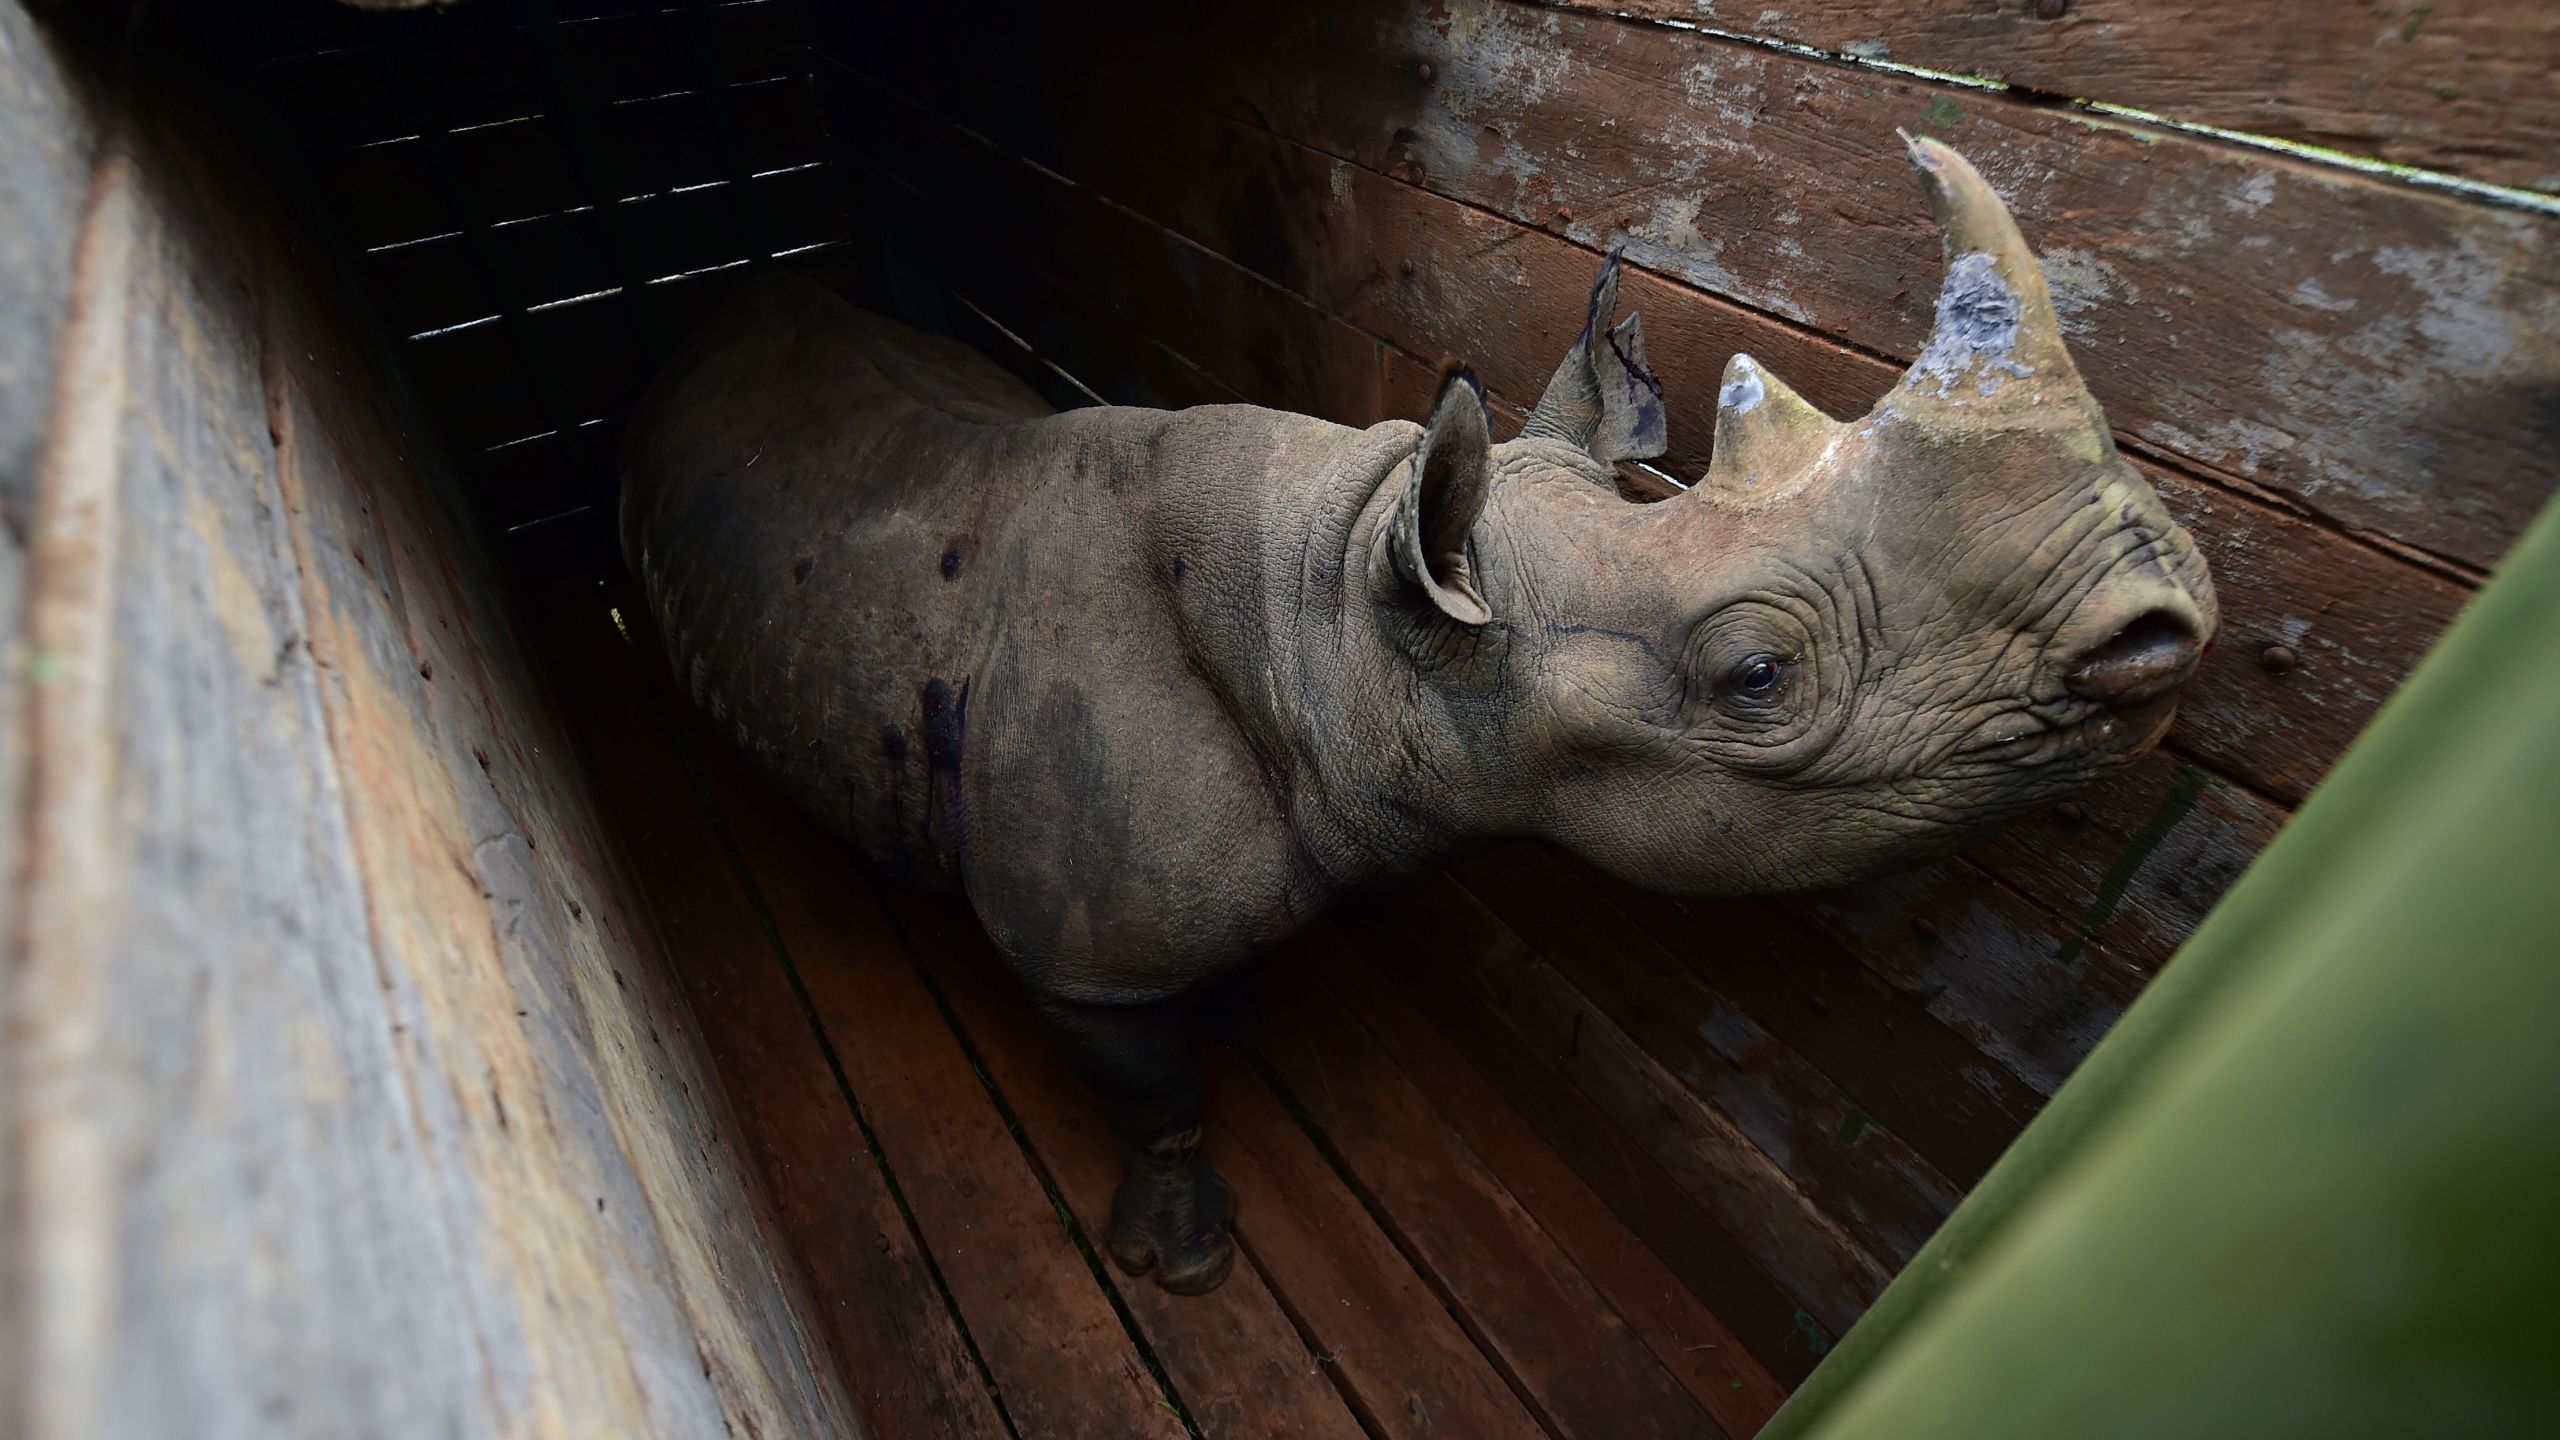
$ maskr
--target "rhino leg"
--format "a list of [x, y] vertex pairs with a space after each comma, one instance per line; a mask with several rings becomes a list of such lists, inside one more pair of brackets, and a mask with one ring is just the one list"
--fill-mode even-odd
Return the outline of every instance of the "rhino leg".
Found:
[[1204, 1294], [1224, 1282], [1234, 1259], [1229, 1230], [1235, 1206], [1231, 1187], [1209, 1167], [1202, 1145], [1203, 1076], [1198, 1054], [1199, 1008], [1194, 997], [1184, 996], [1148, 1005], [1112, 1007], [1043, 1001], [1040, 1011], [1070, 1068], [1103, 1103], [1124, 1165], [1105, 1245], [1116, 1265], [1133, 1276], [1153, 1272], [1160, 1287], [1177, 1294]]

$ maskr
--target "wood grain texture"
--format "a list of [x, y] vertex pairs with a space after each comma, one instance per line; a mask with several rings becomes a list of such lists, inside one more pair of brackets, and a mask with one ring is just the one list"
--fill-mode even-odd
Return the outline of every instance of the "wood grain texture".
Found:
[[[71, 299], [74, 258], [98, 140], [94, 121], [45, 33], [15, 4], [0, 5], [0, 194], [11, 196], [8, 222], [0, 225], [0, 818], [0, 894], [15, 895], [27, 784], [28, 680], [39, 662], [26, 615], [29, 535], [35, 523], [36, 476]], [[0, 1298], [0, 1415], [13, 1414], [24, 1345], [14, 1333], [17, 1311]], [[0, 1113], [0, 1215], [14, 1192], [18, 1146], [9, 1138], [9, 1117]], [[17, 924], [0, 923], [0, 1007], [4, 1007], [21, 937]], [[0, 1241], [0, 1297], [12, 1286], [16, 1257], [6, 1241]]]
[[2507, 186], [2560, 192], [2560, 13], [2529, 0], [2444, 4], [2399, 0], [2307, 7], [2128, 0], [2072, 0], [2048, 20], [2041, 5], [1998, 0], [1881, 8], [1848, 0], [1798, 0], [1745, 4], [1714, 0], [1558, 0], [1563, 8], [1688, 23], [1862, 57], [1999, 80], [2016, 87], [2127, 106], [2184, 122], [2285, 139]]
[[1454, 871], [1461, 885], [1676, 1077], [1738, 1127], [1801, 1191], [1817, 1200], [1866, 1249], [1897, 1268], [1931, 1234], [1962, 1193], [1874, 1114], [1753, 1020], [1738, 1003], [1684, 970], [1680, 961], [1607, 905], [1569, 869], [1548, 864], [1525, 846], [1490, 853]]
[[1764, 1424], [1786, 1393], [1732, 1333], [1611, 1210], [1589, 1181], [1575, 1171], [1440, 1030], [1368, 963], [1336, 927], [1322, 926], [1290, 956], [1332, 991], [1337, 1016], [1360, 1026], [1430, 1100], [1431, 1106], [1517, 1203], [1568, 1256], [1653, 1354], [1728, 1435], [1750, 1436]]
[[28, 637], [50, 660], [31, 696], [28, 844], [11, 918], [24, 954], [7, 979], [11, 1362], [10, 1431], [34, 1437], [527, 1434], [851, 1430], [853, 1416], [774, 1265], [682, 1002], [644, 959], [655, 944], [611, 854], [452, 494], [375, 352], [330, 291], [333, 271], [286, 255], [266, 191], [244, 181], [175, 85], [136, 84], [148, 108], [107, 87], [86, 94], [118, 120], [88, 190], [34, 509]]
[[1237, 1242], [1319, 1347], [1319, 1361], [1330, 1370], [1365, 1426], [1387, 1440], [1459, 1435], [1535, 1440], [1546, 1433], [1439, 1296], [1407, 1260], [1256, 1070], [1233, 1053], [1211, 1053], [1207, 1143], [1218, 1167], [1238, 1192]]
[[1363, 958], [1497, 1089], [1508, 1104], [1598, 1194], [1615, 1217], [1733, 1332], [1752, 1358], [1784, 1386], [1802, 1380], [1829, 1341], [1768, 1274], [1763, 1257], [1721, 1226], [1565, 1069], [1576, 1053], [1551, 1054], [1469, 983], [1466, 965], [1450, 957], [1454, 938], [1417, 907], [1392, 903], [1346, 914], [1342, 926]]
[[[1889, 1267], [1840, 1230], [1731, 1119], [1684, 1084], [1455, 882], [1442, 875], [1421, 882], [1397, 905], [1408, 931], [1432, 945], [1439, 959], [1636, 1140], [1718, 1226], [1734, 1237], [1807, 1316], [1807, 1322], [1825, 1341], [1846, 1329], [1890, 1276]], [[1710, 1296], [1720, 1315], [1732, 1313]]]
[[1296, 1104], [1457, 1309], [1552, 1433], [1561, 1437], [1714, 1436], [1720, 1429], [1624, 1319], [1433, 1108], [1430, 1098], [1370, 1039], [1362, 1022], [1321, 986], [1282, 970], [1269, 988], [1270, 1025], [1257, 1047]]
[[[2537, 458], [2551, 448], [2560, 368], [2560, 219], [2487, 206], [2315, 164], [1651, 26], [1488, 0], [1434, 7], [1412, 0], [1335, 15], [1310, 7], [1185, 11], [1025, 38], [1042, 57], [998, 85], [928, 73], [891, 78], [908, 93], [970, 103], [972, 128], [1182, 229], [1199, 220], [1135, 198], [1150, 176], [1202, 199], [1223, 140], [1198, 117], [1212, 112], [1309, 148], [1328, 166], [1392, 177], [1593, 249], [1623, 239], [1634, 263], [1875, 354], [1908, 360], [1927, 334], [1941, 270], [1940, 241], [1916, 195], [1894, 128], [1934, 134], [1960, 147], [2010, 200], [2047, 265], [2080, 366], [2121, 433], [2153, 451], [2276, 494], [2316, 514], [2480, 567], [2490, 565], [2553, 486]], [[1654, 344], [1672, 391], [1705, 404], [1724, 355]], [[1324, 192], [1272, 190], [1260, 221], [1310, 219]], [[1673, 415], [1674, 439], [1702, 449], [1708, 432]], [[1475, 268], [1501, 274], [1490, 251]]]
[[1564, 856], [1544, 853], [1547, 866], [1572, 868], [1601, 898], [1677, 959], [1684, 973], [1735, 998], [1750, 1017], [1817, 1067], [1863, 1110], [1895, 1129], [1951, 1181], [1970, 1188], [2040, 1107], [2042, 1095], [1861, 963], [1857, 955], [1807, 917], [1776, 900], [1682, 901], [1638, 890]]

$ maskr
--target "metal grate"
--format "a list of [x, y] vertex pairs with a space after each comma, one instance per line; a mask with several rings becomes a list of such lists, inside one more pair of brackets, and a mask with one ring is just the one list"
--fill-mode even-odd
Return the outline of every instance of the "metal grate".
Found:
[[482, 515], [501, 531], [580, 514], [610, 499], [617, 426], [660, 358], [739, 274], [845, 246], [849, 227], [812, 68], [801, 0], [489, 0], [412, 12], [365, 13], [324, 0], [290, 0], [254, 42], [268, 93], [360, 262], [373, 303], [395, 335], [413, 388], [460, 457]]

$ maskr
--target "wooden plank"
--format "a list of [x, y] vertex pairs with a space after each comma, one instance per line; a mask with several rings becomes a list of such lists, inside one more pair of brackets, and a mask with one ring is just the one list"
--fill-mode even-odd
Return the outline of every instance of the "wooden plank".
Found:
[[2172, 753], [2155, 752], [2064, 804], [2024, 818], [1970, 847], [1966, 858], [2003, 882], [2060, 908], [2069, 925], [2064, 947], [2094, 941], [2149, 973], [2156, 972], [2195, 929], [2283, 824], [2286, 814]]
[[1211, 1053], [1207, 1134], [1216, 1163], [1238, 1194], [1238, 1242], [1311, 1342], [1365, 1427], [1384, 1440], [1456, 1435], [1504, 1440], [1537, 1440], [1547, 1434], [1489, 1362], [1252, 1067], [1231, 1053]]
[[1344, 1017], [1355, 1016], [1373, 1042], [1387, 1052], [1510, 1195], [1565, 1252], [1671, 1374], [1728, 1435], [1750, 1436], [1763, 1425], [1788, 1393], [1753, 1357], [1723, 1321], [1688, 1289], [1472, 1063], [1328, 921], [1280, 963], [1308, 965], [1334, 993]]
[[[267, 315], [274, 426], [324, 704], [378, 951], [384, 954], [405, 1082], [441, 1170], [430, 1182], [461, 1213], [506, 1213], [508, 1225], [470, 1229], [459, 1284], [495, 1333], [496, 1387], [569, 1424], [685, 1426], [847, 1424], [850, 1409], [774, 1263], [722, 1126], [716, 1089], [679, 995], [648, 957], [645, 915], [614, 869], [588, 798], [552, 769], [570, 753], [450, 496], [426, 490], [410, 422], [387, 400], [387, 369], [304, 306], [280, 298]], [[291, 270], [278, 263], [271, 293], [290, 298]]]
[[[1443, 875], [1420, 882], [1393, 907], [1404, 934], [1433, 948], [1437, 957], [1639, 1143], [1719, 1227], [1736, 1238], [1800, 1308], [1821, 1344], [1845, 1329], [1882, 1288], [1891, 1270], [1845, 1234], [1746, 1136], [1658, 1063], [1469, 894]], [[1711, 1297], [1720, 1315], [1731, 1313]]]
[[2444, 6], [2395, 0], [2369, 5], [2304, 8], [2094, 0], [2042, 5], [1975, 0], [1882, 15], [1851, 0], [1786, 0], [1745, 10], [1695, 0], [1558, 0], [1566, 8], [1744, 30], [1754, 37], [1995, 80], [2020, 88], [2128, 106], [2189, 123], [2284, 139], [2501, 185], [2560, 192], [2560, 100], [2552, 79], [2560, 70], [2560, 14], [2526, 0]]
[[597, 584], [575, 576], [555, 577], [532, 596], [556, 686], [581, 700], [571, 711], [578, 743], [617, 822], [617, 837], [662, 927], [670, 964], [718, 1066], [743, 1141], [778, 1212], [778, 1229], [813, 1299], [811, 1321], [825, 1335], [866, 1429], [878, 1436], [946, 1436], [966, 1440], [1006, 1433], [1003, 1421], [970, 1356], [964, 1335], [867, 1145], [826, 1051], [697, 792], [663, 714], [673, 692], [657, 654], [637, 655], [616, 631]]
[[1454, 871], [1459, 883], [1669, 1071], [1737, 1128], [1863, 1247], [1897, 1267], [1908, 1260], [1960, 1198], [1961, 1192], [1867, 1107], [1761, 1027], [1733, 1000], [1682, 969], [1680, 961], [1607, 904], [1571, 870], [1548, 863], [1523, 846], [1492, 852]]
[[805, 1340], [730, 1166], [712, 1089], [674, 996], [615, 967], [632, 949], [631, 913], [578, 791], [525, 753], [557, 734], [495, 608], [494, 588], [386, 393], [387, 376], [329, 300], [327, 268], [289, 261], [256, 215], [273, 199], [242, 184], [190, 116], [156, 108], [182, 89], [161, 76], [95, 103], [155, 102], [101, 168], [78, 251], [78, 302], [41, 470], [32, 635], [61, 668], [34, 703], [33, 835], [12, 926], [30, 948], [8, 980], [12, 1294], [12, 1413], [33, 1437], [840, 1428], [851, 1412]]
[[[1436, 7], [1408, 0], [1328, 20], [1316, 9], [1190, 9], [1160, 18], [1025, 35], [1048, 105], [924, 74], [889, 82], [975, 109], [955, 117], [1189, 233], [1214, 203], [1197, 185], [1241, 161], [1191, 103], [1308, 146], [1329, 164], [1394, 176], [1594, 249], [1623, 238], [1635, 263], [1881, 355], [1910, 358], [1928, 333], [1942, 252], [1892, 130], [1936, 133], [1960, 146], [2009, 197], [2050, 266], [2082, 369], [2120, 431], [2156, 451], [2265, 488], [2311, 511], [2480, 568], [2492, 564], [2554, 484], [2539, 464], [2559, 424], [2544, 407], [2503, 397], [2542, 393], [2560, 373], [2560, 218], [2496, 209], [2319, 165], [1983, 94], [1954, 99], [1941, 87], [1650, 26], [1491, 0]], [[1313, 224], [1324, 192], [1260, 189], [1229, 220], [1239, 228]], [[1705, 404], [1721, 360], [1654, 346], [1675, 391]], [[1188, 192], [1188, 210], [1159, 207], [1149, 189]]]
[[2406, 565], [2383, 562], [2363, 546], [2216, 487], [2158, 467], [2144, 466], [2145, 473], [2208, 558], [2223, 607], [2222, 634], [2200, 669], [2173, 733], [2173, 744], [2286, 804], [2299, 803], [2360, 732], [2469, 597], [2469, 589]]
[[1549, 855], [1548, 865], [1572, 867], [1602, 898], [1676, 958], [1681, 970], [1734, 997], [1749, 1016], [1803, 1055], [1869, 1112], [1895, 1128], [1956, 1184], [1970, 1187], [2040, 1108], [2043, 1097], [1926, 1010], [1918, 1000], [1892, 987], [1825, 931], [1776, 900], [1682, 901], [1638, 890], [1566, 857]]
[[1722, 1433], [1627, 1323], [1439, 1116], [1428, 1099], [1331, 995], [1282, 964], [1271, 972], [1269, 1028], [1257, 1047], [1379, 1214], [1556, 1435], [1566, 1437], [1687, 1436]]
[[[1363, 424], [1397, 411], [1413, 375], [1431, 373], [1415, 356], [1463, 352], [1498, 396], [1534, 399], [1578, 326], [1594, 257], [1558, 238], [1237, 128], [1217, 163], [1184, 171], [1189, 197], [1171, 218], [1226, 254], [1243, 256], [1295, 290], [1238, 282], [1179, 238], [1148, 237], [1127, 210], [955, 132], [874, 87], [837, 86], [838, 134], [863, 137], [867, 156], [931, 195], [952, 224], [1042, 236], [1015, 263], [1100, 289], [1131, 323], [1253, 399]], [[2176, 741], [2284, 801], [2298, 798], [2352, 738], [2468, 593], [2460, 586], [2231, 492], [2146, 465], [2174, 512], [2192, 525], [2215, 568], [2226, 634], [2184, 707]], [[1894, 381], [1893, 367], [1639, 271], [1622, 286], [1622, 305], [1645, 313], [1650, 352], [1659, 363], [1709, 365], [1745, 348], [1835, 411], [1858, 411]], [[1714, 385], [1672, 386], [1674, 466], [1702, 467]], [[1386, 389], [1336, 378], [1375, 368], [1351, 341], [1273, 311], [1312, 308], [1335, 328], [1388, 339]], [[2294, 668], [2276, 675], [2259, 659], [2275, 643], [2295, 650]], [[1037, 222], [1008, 230], [1006, 216]]]
[[[5, 1060], [13, 1188], [6, 1239], [12, 1418], [31, 1437], [252, 1432], [266, 1396], [222, 1376], [222, 1361], [251, 1356], [270, 1371], [326, 1355], [295, 1402], [389, 1435], [496, 1426], [485, 1358], [450, 1286], [428, 1283], [456, 1263], [449, 1215], [413, 1182], [418, 1158], [387, 1019], [376, 1004], [364, 895], [335, 809], [289, 553], [254, 513], [272, 494], [255, 357], [233, 315], [201, 362], [161, 350], [189, 288], [161, 272], [190, 258], [159, 232], [132, 156], [118, 143], [103, 156], [71, 283], [77, 306], [60, 353], [63, 402], [54, 413], [35, 483], [27, 638], [49, 670], [28, 698], [30, 760], [23, 887], [13, 895]], [[259, 1254], [285, 1302], [256, 1306], [223, 1254]], [[154, 443], [151, 411], [180, 397], [206, 418]], [[233, 1035], [287, 1041], [290, 1063], [242, 1065]], [[175, 861], [254, 848], [261, 862], [234, 876]], [[191, 717], [237, 741], [227, 754], [190, 755]], [[362, 1344], [306, 1348], [332, 1334], [375, 1336], [405, 1362], [388, 1368]], [[254, 1160], [239, 1142], [263, 1130], [276, 1153]], [[274, 666], [235, 663], [254, 648]]]
[[[18, 5], [0, 5], [0, 192], [11, 196], [11, 219], [0, 227], [0, 817], [0, 891], [15, 903], [29, 764], [27, 680], [38, 662], [26, 605], [40, 453], [65, 356], [62, 342], [73, 293], [74, 258], [99, 140], [93, 116], [78, 102], [72, 79], [47, 37]], [[0, 1303], [0, 1414], [16, 1413], [17, 1375], [26, 1356], [15, 1307]], [[14, 1112], [0, 1103], [0, 1214], [16, 1190]], [[17, 923], [0, 923], [0, 1025], [21, 939]], [[12, 1240], [0, 1231], [0, 1272], [7, 1271]]]
[[1415, 919], [1390, 903], [1345, 913], [1341, 926], [1368, 962], [1496, 1087], [1510, 1106], [1601, 1196], [1613, 1214], [1660, 1258], [1688, 1291], [1699, 1297], [1783, 1386], [1802, 1380], [1829, 1341], [1765, 1271], [1762, 1258], [1725, 1231], [1603, 1108], [1586, 1095], [1553, 1059], [1473, 989], [1460, 966], [1443, 960], [1450, 941], [1428, 919]]
[[1021, 1436], [1129, 1435], [1177, 1440], [1186, 1433], [1039, 1180], [856, 869], [857, 859], [814, 839], [814, 826], [790, 810], [726, 746], [704, 746], [695, 754], [714, 801], [868, 1118], [926, 1242], [997, 1386], [1006, 1413]]
[[1828, 929], [1885, 982], [1904, 992], [2039, 1094], [2050, 1095], [2110, 1027], [2151, 974], [2092, 941], [2069, 953], [2075, 929], [2066, 917], [1988, 879], [1960, 858], [1873, 877], [1856, 885], [1782, 901]]
[[[966, 904], [893, 889], [884, 897], [916, 962], [955, 1012], [970, 1044], [1088, 1238], [1106, 1230], [1120, 1168], [1101, 1110], [1067, 1071], [1038, 1025], [1024, 989], [1007, 973]], [[1219, 1289], [1204, 1297], [1174, 1297], [1148, 1280], [1116, 1281], [1118, 1292], [1171, 1381], [1190, 1423], [1207, 1440], [1309, 1437], [1356, 1440], [1363, 1430], [1248, 1253]]]

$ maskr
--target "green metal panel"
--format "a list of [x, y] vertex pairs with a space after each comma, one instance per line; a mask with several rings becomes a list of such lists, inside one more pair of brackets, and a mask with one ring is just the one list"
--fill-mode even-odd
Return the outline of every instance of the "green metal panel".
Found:
[[2560, 764], [2560, 509], [2547, 514], [2329, 779], [2087, 1062], [1763, 1434], [1836, 1440], [2009, 1437], [2560, 1436]]

